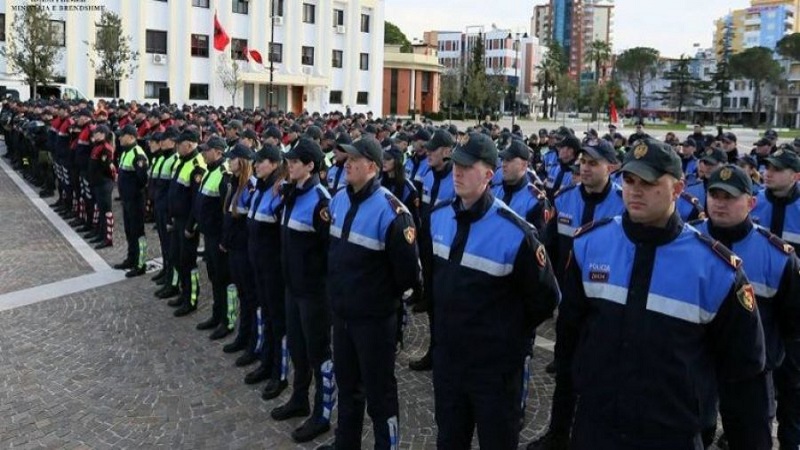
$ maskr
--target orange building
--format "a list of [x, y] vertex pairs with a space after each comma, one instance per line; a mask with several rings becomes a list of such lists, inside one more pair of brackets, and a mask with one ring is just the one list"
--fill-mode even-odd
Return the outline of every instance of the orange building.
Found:
[[436, 48], [424, 44], [414, 45], [412, 53], [401, 53], [399, 45], [385, 45], [384, 52], [383, 105], [382, 115], [410, 116], [415, 109], [418, 114], [425, 114], [439, 111], [440, 95], [440, 76], [442, 69], [440, 65]]

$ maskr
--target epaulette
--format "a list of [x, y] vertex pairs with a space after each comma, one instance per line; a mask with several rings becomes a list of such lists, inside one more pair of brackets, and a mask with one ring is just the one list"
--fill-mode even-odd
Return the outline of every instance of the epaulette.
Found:
[[444, 200], [441, 202], [437, 204], [431, 209], [431, 214], [435, 211], [451, 205], [452, 205], [455, 200], [456, 199], [452, 198], [450, 199]]
[[528, 185], [528, 189], [531, 194], [536, 198], [540, 200], [546, 199], [546, 194], [535, 186], [534, 184], [530, 183]]
[[578, 184], [577, 184], [561, 188], [554, 194], [554, 198], [559, 196], [564, 193], [574, 189], [578, 187]]
[[680, 195], [683, 199], [690, 202], [694, 207], [698, 209], [702, 209], [698, 198], [685, 191], [682, 191]]
[[329, 200], [332, 198], [331, 197], [329, 193], [321, 184], [317, 184], [314, 189], [317, 193], [319, 200]]
[[611, 222], [613, 219], [613, 217], [607, 217], [602, 219], [590, 222], [578, 228], [575, 232], [573, 238], [577, 238], [579, 236], [596, 229]]
[[406, 207], [397, 197], [390, 193], [385, 193], [385, 197], [390, 205], [395, 214], [398, 215], [405, 213], [410, 213]]
[[729, 249], [720, 242], [697, 231], [695, 235], [699, 240], [705, 244], [721, 259], [734, 268], [737, 269], [741, 266], [742, 260]]
[[703, 225], [702, 224], [707, 220], [702, 218], [700, 219], [696, 219], [688, 222], [687, 224], [691, 226]]
[[782, 239], [765, 228], [760, 226], [755, 226], [756, 230], [761, 234], [767, 238], [772, 245], [778, 249], [783, 253], [787, 255], [791, 255], [795, 251], [793, 246]]
[[498, 215], [509, 221], [519, 228], [524, 232], [529, 232], [534, 231], [535, 233], [535, 228], [530, 224], [520, 217], [509, 208], [505, 207], [498, 207], [497, 210]]

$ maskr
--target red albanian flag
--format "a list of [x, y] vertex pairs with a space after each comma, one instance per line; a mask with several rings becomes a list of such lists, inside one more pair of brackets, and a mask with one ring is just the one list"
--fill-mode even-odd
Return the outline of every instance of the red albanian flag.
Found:
[[249, 55], [250, 59], [258, 64], [263, 64], [263, 59], [261, 53], [256, 50], [252, 49], [250, 50], [249, 51]]
[[223, 51], [227, 46], [230, 42], [230, 38], [223, 28], [218, 20], [216, 12], [215, 14], [214, 19], [214, 32], [213, 36], [214, 40], [214, 48], [218, 51]]

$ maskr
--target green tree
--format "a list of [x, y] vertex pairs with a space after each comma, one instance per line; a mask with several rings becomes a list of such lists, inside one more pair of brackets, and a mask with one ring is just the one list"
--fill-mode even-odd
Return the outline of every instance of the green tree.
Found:
[[566, 72], [566, 65], [563, 50], [556, 40], [552, 40], [548, 46], [548, 49], [543, 60], [537, 67], [537, 79], [534, 85], [542, 90], [543, 107], [542, 109], [543, 119], [552, 116], [552, 107], [555, 103], [555, 97], [556, 83], [560, 74]]
[[461, 100], [464, 87], [464, 80], [463, 71], [459, 68], [451, 68], [445, 70], [441, 76], [440, 84], [441, 88], [440, 93], [440, 100], [443, 106], [447, 107], [448, 115], [448, 120], [451, 120], [451, 108]]
[[772, 51], [764, 47], [752, 47], [730, 57], [730, 66], [731, 74], [735, 77], [739, 77], [748, 80], [752, 83], [754, 95], [752, 106], [752, 127], [758, 126], [762, 104], [762, 90], [767, 83], [777, 82], [780, 78], [781, 74], [781, 67], [779, 63], [773, 59]]
[[565, 112], [578, 108], [581, 98], [581, 93], [580, 88], [576, 80], [575, 80], [566, 73], [562, 73], [557, 76], [555, 96], [558, 104], [558, 109]]
[[244, 83], [242, 78], [241, 69], [237, 61], [231, 59], [227, 52], [222, 52], [220, 58], [219, 64], [217, 67], [217, 74], [221, 82], [223, 87], [231, 96], [231, 104], [235, 107], [237, 92], [243, 87]]
[[44, 8], [34, 7], [27, 7], [16, 12], [11, 28], [11, 32], [7, 34], [7, 41], [5, 46], [0, 48], [0, 55], [6, 58], [9, 63], [8, 72], [15, 74], [22, 74], [26, 82], [29, 86], [31, 99], [36, 97], [38, 86], [52, 80], [54, 76], [54, 65], [59, 59], [59, 51], [61, 47], [56, 30], [50, 19], [50, 14]]
[[718, 48], [720, 49], [716, 57], [717, 62], [715, 70], [711, 75], [711, 79], [707, 87], [707, 92], [711, 95], [719, 98], [719, 109], [717, 123], [723, 122], [726, 96], [731, 92], [730, 83], [732, 80], [729, 61], [732, 54], [732, 43], [733, 33], [732, 24], [727, 23], [720, 39]]
[[658, 50], [647, 47], [636, 47], [631, 49], [626, 50], [619, 55], [616, 62], [616, 72], [621, 79], [626, 82], [631, 89], [635, 93], [637, 116], [641, 120], [641, 107], [645, 86], [654, 80], [657, 76], [659, 59], [659, 54]]
[[481, 114], [489, 97], [489, 84], [487, 76], [485, 72], [485, 63], [484, 58], [485, 52], [483, 39], [483, 35], [479, 33], [472, 50], [472, 58], [467, 71], [467, 79], [465, 97], [466, 101], [473, 109], [476, 115], [476, 119], [480, 121]]
[[[605, 77], [605, 73], [600, 72], [611, 57], [611, 47], [609, 43], [601, 40], [596, 40], [591, 42], [585, 56], [585, 63], [592, 65], [594, 72], [595, 85], [597, 88]], [[591, 120], [596, 122], [599, 108], [599, 98], [592, 98], [602, 91], [596, 88], [589, 90], [595, 95], [589, 96], [593, 100], [589, 103], [592, 107], [592, 113]]]
[[800, 33], [793, 33], [783, 37], [783, 38], [778, 41], [777, 46], [777, 53], [784, 57], [796, 61], [800, 61]]
[[405, 34], [401, 31], [399, 27], [391, 22], [385, 20], [384, 31], [384, 43], [387, 44], [401, 45], [401, 53], [412, 53], [412, 48], [411, 43]]
[[88, 54], [90, 63], [95, 70], [97, 79], [113, 83], [114, 98], [119, 97], [119, 80], [128, 79], [138, 67], [139, 52], [132, 50], [131, 45], [132, 40], [131, 36], [122, 34], [122, 21], [118, 15], [105, 9], [100, 18], [100, 22], [96, 24], [96, 37], [94, 43], [84, 42], [91, 47]]
[[500, 109], [501, 102], [502, 102], [509, 90], [509, 84], [502, 70], [498, 68], [494, 70], [492, 74], [487, 77], [487, 95], [486, 104], [492, 112]]
[[705, 98], [705, 84], [689, 71], [691, 59], [682, 55], [679, 59], [672, 64], [672, 67], [663, 74], [662, 78], [669, 83], [665, 90], [657, 91], [655, 93], [656, 98], [669, 107], [676, 109], [676, 122], [681, 124], [681, 117], [684, 106], [693, 106], [695, 101]]

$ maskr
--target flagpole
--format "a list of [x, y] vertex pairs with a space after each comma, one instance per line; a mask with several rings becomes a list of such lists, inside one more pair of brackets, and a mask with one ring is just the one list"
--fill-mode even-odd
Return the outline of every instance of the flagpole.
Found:
[[274, 35], [275, 19], [274, 0], [270, 0], [270, 40], [268, 52], [270, 65], [269, 66], [269, 89], [268, 96], [269, 100], [268, 103], [269, 111], [273, 112], [273, 93], [274, 87], [273, 83], [274, 79], [274, 62], [273, 53]]

